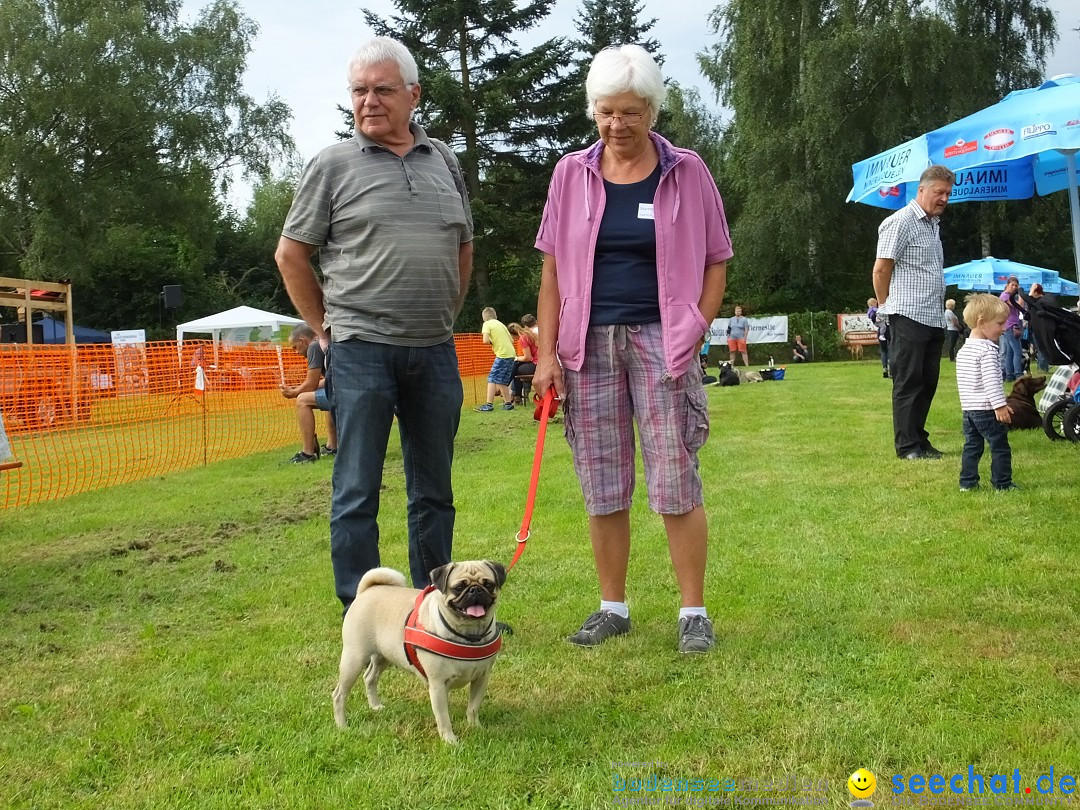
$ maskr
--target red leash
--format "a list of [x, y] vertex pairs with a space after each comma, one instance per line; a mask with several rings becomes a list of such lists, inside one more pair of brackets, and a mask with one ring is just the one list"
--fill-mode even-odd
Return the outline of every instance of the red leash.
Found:
[[553, 413], [552, 405], [555, 401], [555, 390], [553, 386], [548, 389], [542, 400], [537, 396], [533, 398], [540, 402], [540, 417], [535, 453], [523, 520], [520, 529], [516, 535], [517, 547], [512, 560], [507, 569], [509, 573], [523, 553], [527, 541], [530, 535], [530, 527], [537, 489], [547, 425]]
[[[479, 660], [491, 657], [499, 652], [502, 643], [501, 630], [492, 642], [481, 645], [466, 645], [442, 639], [427, 632], [419, 624], [419, 609], [425, 597], [436, 588], [431, 584], [418, 594], [413, 608], [406, 618], [404, 633], [404, 651], [409, 662], [426, 680], [427, 676], [416, 652], [417, 647], [442, 656], [462, 660]], [[530, 527], [538, 483], [547, 423], [557, 410], [554, 387], [550, 387], [542, 400], [537, 396], [533, 398], [539, 403], [540, 419], [533, 465], [522, 525], [516, 536], [517, 548], [507, 571], [513, 568], [521, 556], [530, 535]]]

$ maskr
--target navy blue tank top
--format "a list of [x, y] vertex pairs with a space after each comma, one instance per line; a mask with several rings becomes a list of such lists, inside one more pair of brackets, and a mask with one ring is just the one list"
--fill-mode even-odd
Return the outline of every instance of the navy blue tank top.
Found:
[[606, 201], [596, 244], [589, 325], [640, 324], [660, 321], [656, 256], [656, 240], [652, 206], [660, 178], [660, 168], [658, 164], [649, 177], [635, 183], [619, 184], [604, 181]]

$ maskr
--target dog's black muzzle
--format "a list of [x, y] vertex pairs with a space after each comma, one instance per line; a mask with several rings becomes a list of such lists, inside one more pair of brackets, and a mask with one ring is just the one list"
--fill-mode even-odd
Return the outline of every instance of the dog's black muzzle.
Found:
[[486, 609], [491, 607], [495, 600], [492, 594], [480, 585], [472, 585], [454, 600], [453, 604], [455, 608], [463, 612], [465, 608], [474, 605], [480, 605]]

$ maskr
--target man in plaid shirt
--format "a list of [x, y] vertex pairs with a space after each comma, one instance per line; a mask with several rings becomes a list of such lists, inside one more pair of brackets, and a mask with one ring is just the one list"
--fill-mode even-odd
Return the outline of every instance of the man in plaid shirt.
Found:
[[944, 339], [944, 301], [943, 254], [939, 231], [939, 220], [948, 202], [955, 180], [954, 172], [937, 164], [926, 169], [921, 176], [916, 199], [884, 220], [880, 227], [873, 276], [874, 292], [880, 303], [879, 312], [888, 315], [890, 365], [893, 378], [893, 416], [895, 449], [898, 457], [904, 459], [938, 459], [943, 454], [930, 444], [925, 424], [938, 382], [941, 352]]

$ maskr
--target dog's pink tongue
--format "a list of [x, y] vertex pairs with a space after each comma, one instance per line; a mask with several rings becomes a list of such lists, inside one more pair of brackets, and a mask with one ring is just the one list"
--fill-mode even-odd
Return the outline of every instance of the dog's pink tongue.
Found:
[[466, 614], [473, 617], [483, 617], [486, 613], [486, 609], [482, 606], [478, 604], [469, 605], [465, 610]]

